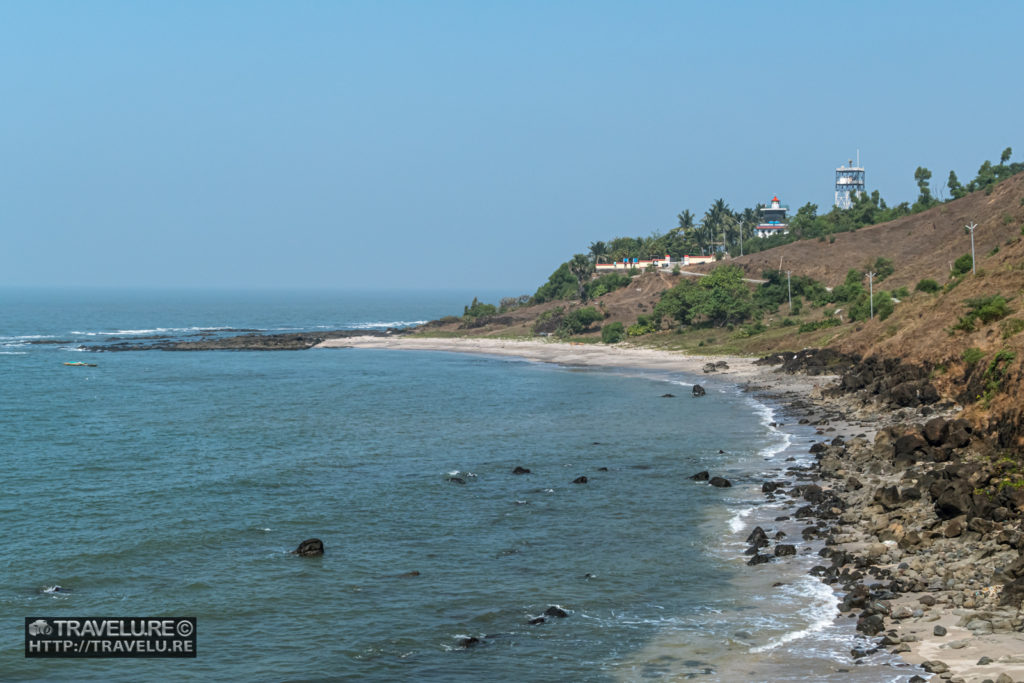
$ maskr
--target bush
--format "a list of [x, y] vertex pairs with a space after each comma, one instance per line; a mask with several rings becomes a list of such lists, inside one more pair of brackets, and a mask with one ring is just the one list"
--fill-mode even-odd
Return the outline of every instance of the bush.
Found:
[[977, 347], [971, 347], [964, 350], [961, 357], [968, 366], [972, 366], [982, 359], [984, 357], [984, 353]]
[[497, 307], [491, 304], [480, 303], [475, 296], [470, 306], [464, 306], [464, 313], [463, 317], [466, 319], [473, 319], [497, 314]]
[[735, 335], [739, 338], [751, 337], [764, 332], [768, 329], [762, 322], [758, 321], [742, 327]]
[[1000, 324], [1003, 339], [1007, 339], [1019, 333], [1024, 330], [1024, 320], [1020, 319], [1009, 319]]
[[952, 272], [952, 277], [958, 277], [971, 271], [973, 266], [973, 260], [970, 253], [965, 253], [954, 262]]
[[837, 326], [841, 324], [840, 318], [830, 317], [817, 321], [809, 322], [801, 324], [797, 331], [801, 333], [809, 332], [821, 329]]
[[781, 326], [785, 327], [797, 325], [797, 321], [787, 317], [781, 321]]
[[934, 293], [940, 290], [940, 286], [934, 279], [921, 279], [915, 287], [915, 290], [928, 293]]
[[604, 318], [604, 316], [600, 311], [593, 307], [585, 307], [573, 311], [569, 313], [564, 317], [558, 329], [559, 336], [569, 336], [583, 333], [594, 323]]
[[906, 286], [902, 286], [892, 291], [892, 296], [897, 298], [902, 299], [906, 298], [910, 296], [910, 291]]
[[631, 337], [641, 336], [657, 331], [657, 323], [653, 320], [651, 316], [643, 315], [639, 315], [636, 324], [630, 326], [626, 331], [627, 335]]
[[614, 322], [603, 327], [601, 331], [601, 338], [603, 343], [608, 344], [615, 344], [622, 340], [625, 335], [624, 327], [621, 322]]
[[968, 312], [958, 320], [952, 329], [970, 332], [975, 331], [975, 321], [979, 321], [983, 324], [988, 324], [1004, 318], [1011, 312], [1008, 307], [1006, 299], [997, 294], [990, 297], [984, 297], [967, 300]]
[[585, 288], [588, 298], [593, 299], [626, 286], [631, 282], [631, 278], [625, 274], [613, 273], [607, 273], [585, 284]]
[[875, 282], [880, 282], [890, 275], [894, 272], [894, 265], [891, 260], [883, 257], [878, 257], [871, 269], [876, 273]]

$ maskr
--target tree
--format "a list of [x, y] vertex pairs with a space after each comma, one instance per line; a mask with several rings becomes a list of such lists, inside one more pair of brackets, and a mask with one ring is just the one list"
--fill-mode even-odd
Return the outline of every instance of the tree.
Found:
[[607, 245], [602, 241], [591, 242], [589, 249], [590, 253], [593, 257], [595, 262], [600, 262], [600, 258], [607, 254]]
[[955, 199], [958, 199], [966, 195], [966, 191], [959, 181], [957, 176], [954, 171], [951, 170], [948, 177], [947, 186], [950, 191], [951, 197]]
[[569, 264], [569, 270], [576, 279], [578, 290], [578, 295], [581, 301], [586, 302], [586, 291], [585, 286], [591, 275], [594, 271], [594, 264], [585, 254], [575, 254]]
[[1010, 159], [1012, 155], [1012, 147], [1008, 147], [1001, 153], [1000, 163], [1005, 165]]
[[914, 177], [919, 189], [920, 193], [917, 203], [921, 209], [927, 208], [934, 203], [929, 186], [929, 181], [933, 175], [927, 168], [919, 166], [915, 171]]

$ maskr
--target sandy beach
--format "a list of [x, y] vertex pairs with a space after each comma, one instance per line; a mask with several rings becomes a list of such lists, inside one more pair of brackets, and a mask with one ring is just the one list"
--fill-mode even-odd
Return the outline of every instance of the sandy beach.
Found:
[[[971, 683], [1024, 681], [1024, 641], [1020, 612], [1010, 607], [997, 607], [994, 597], [999, 591], [990, 579], [982, 591], [959, 581], [964, 569], [989, 554], [1012, 555], [1008, 548], [965, 533], [963, 538], [950, 537], [949, 527], [934, 526], [933, 542], [922, 551], [900, 548], [883, 533], [898, 514], [888, 515], [871, 494], [880, 487], [900, 482], [905, 470], [875, 463], [881, 453], [890, 451], [891, 429], [917, 428], [940, 413], [933, 410], [894, 410], [877, 401], [853, 394], [834, 396], [823, 390], [837, 386], [835, 375], [782, 374], [777, 366], [757, 365], [752, 358], [691, 356], [666, 351], [625, 346], [571, 344], [549, 341], [452, 338], [385, 337], [359, 337], [324, 341], [318, 348], [342, 348], [438, 351], [520, 357], [531, 360], [569, 366], [624, 367], [702, 374], [707, 363], [723, 361], [728, 365], [710, 376], [748, 387], [798, 407], [810, 423], [824, 425], [817, 432], [832, 443], [817, 458], [830, 466], [819, 472], [821, 488], [843, 500], [848, 507], [832, 531], [831, 549], [850, 554], [844, 570], [870, 565], [897, 577], [933, 577], [928, 591], [908, 590], [885, 600], [885, 628], [865, 639], [863, 648], [884, 647], [902, 656], [909, 664], [925, 666], [919, 680], [938, 679]], [[864, 484], [859, 492], [847, 487], [848, 477], [855, 474]], [[935, 515], [921, 501], [912, 513], [917, 516]], [[955, 419], [956, 409], [948, 406], [942, 416]], [[800, 492], [792, 491], [794, 506], [803, 503]], [[757, 675], [740, 667], [732, 673]], [[973, 591], [979, 596], [973, 600], [963, 598]], [[954, 581], [953, 569], [962, 568]]]

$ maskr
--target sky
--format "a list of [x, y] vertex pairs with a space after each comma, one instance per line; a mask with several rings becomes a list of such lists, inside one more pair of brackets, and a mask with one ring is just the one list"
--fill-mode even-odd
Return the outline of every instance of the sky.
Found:
[[700, 216], [719, 196], [736, 210], [778, 197], [794, 209], [810, 201], [827, 211], [833, 200], [834, 168], [859, 154], [869, 185], [892, 204], [915, 199], [914, 168], [931, 168], [937, 195], [952, 168], [964, 182], [1009, 145], [1023, 159], [1024, 76], [1018, 49], [1024, 2], [578, 2], [558, 1], [110, 2], [0, 2], [0, 286], [380, 289], [533, 292], [558, 265], [594, 241], [668, 231], [685, 208]]

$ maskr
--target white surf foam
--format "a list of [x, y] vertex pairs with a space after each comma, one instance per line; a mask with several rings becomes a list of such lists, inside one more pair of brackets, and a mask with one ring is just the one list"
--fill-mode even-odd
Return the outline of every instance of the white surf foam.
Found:
[[27, 352], [19, 351], [0, 351], [0, 355], [27, 355]]
[[772, 650], [786, 644], [824, 630], [834, 623], [839, 614], [836, 597], [831, 588], [814, 577], [808, 576], [801, 576], [799, 582], [800, 592], [810, 598], [810, 604], [798, 611], [798, 615], [806, 620], [807, 624], [804, 628], [787, 632], [758, 647], [750, 648], [749, 653], [756, 654]]
[[752, 513], [756, 509], [753, 507], [748, 507], [737, 512], [729, 521], [730, 530], [735, 534], [743, 531], [746, 525], [744, 519]]
[[121, 329], [110, 331], [83, 331], [73, 330], [68, 334], [83, 336], [134, 336], [150, 334], [155, 334], [217, 331], [233, 329], [229, 327], [207, 326], [194, 326], [190, 327], [164, 327], [140, 329]]

